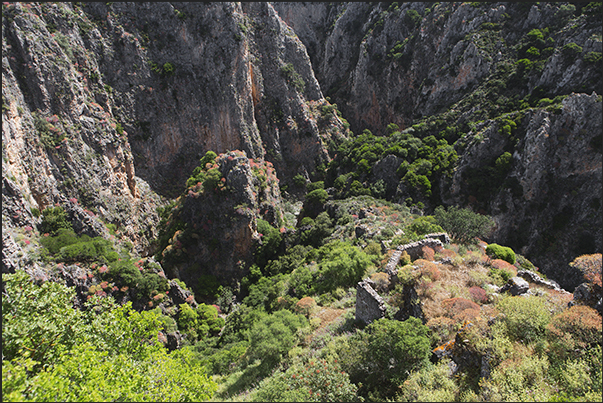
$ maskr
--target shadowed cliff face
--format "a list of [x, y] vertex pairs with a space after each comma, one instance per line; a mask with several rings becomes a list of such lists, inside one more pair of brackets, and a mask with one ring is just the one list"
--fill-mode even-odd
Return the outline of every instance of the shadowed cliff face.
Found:
[[[541, 44], [533, 43], [543, 51], [538, 57], [527, 56], [542, 61], [531, 73], [524, 84], [512, 94], [522, 98], [538, 86], [542, 92], [556, 95], [574, 92], [601, 93], [603, 89], [600, 70], [579, 57], [568, 57], [561, 52], [547, 53], [551, 49], [573, 43], [581, 47], [581, 57], [592, 51], [601, 52], [600, 24], [583, 15], [577, 20], [571, 19], [580, 14], [580, 4], [572, 14], [553, 3], [482, 3], [478, 7], [467, 3], [339, 3], [336, 7], [326, 3], [304, 3], [286, 2], [274, 4], [275, 9], [294, 30], [306, 46], [322, 89], [341, 110], [355, 133], [367, 128], [379, 134], [391, 121], [403, 128], [412, 125], [417, 118], [443, 112], [475, 90], [509, 62], [526, 57], [526, 37], [533, 29], [548, 30]], [[508, 70], [505, 75], [510, 76], [514, 71]]]

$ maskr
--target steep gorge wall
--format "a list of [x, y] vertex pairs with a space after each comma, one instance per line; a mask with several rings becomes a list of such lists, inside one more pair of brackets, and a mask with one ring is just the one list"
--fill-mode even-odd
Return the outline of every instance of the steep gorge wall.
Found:
[[[594, 63], [586, 56], [602, 53], [600, 15], [581, 14], [585, 4], [531, 3], [419, 3], [338, 3], [336, 7], [326, 3], [287, 3], [274, 4], [278, 13], [296, 32], [307, 47], [323, 92], [337, 105], [356, 134], [367, 128], [381, 136], [389, 123], [396, 123], [401, 129], [408, 128], [424, 117], [432, 115], [443, 122], [436, 131], [420, 134], [441, 137], [445, 126], [462, 128], [455, 148], [459, 155], [458, 167], [452, 178], [442, 178], [438, 186], [439, 202], [470, 207], [495, 218], [498, 226], [488, 241], [508, 244], [531, 259], [570, 291], [580, 282], [580, 274], [568, 265], [577, 255], [601, 251], [601, 95], [603, 91], [600, 60]], [[557, 108], [526, 108], [525, 99], [553, 98], [560, 95], [569, 95]], [[512, 155], [502, 177], [485, 174], [494, 170], [494, 162], [506, 151]], [[516, 120], [518, 125], [512, 137], [503, 135], [502, 120], [488, 119], [491, 115]], [[526, 50], [531, 46], [538, 46], [541, 53], [535, 57]], [[518, 59], [530, 60], [524, 72]], [[536, 39], [533, 29], [542, 33], [542, 39]], [[374, 168], [390, 165], [385, 159]], [[381, 173], [389, 181], [397, 179]]]
[[153, 253], [159, 219], [155, 210], [184, 190], [184, 183], [207, 150], [222, 152], [239, 149], [259, 161], [271, 159], [284, 182], [298, 172], [309, 173], [330, 159], [325, 146], [331, 137], [346, 134], [339, 118], [326, 119], [320, 115], [320, 106], [326, 105], [304, 46], [268, 3], [68, 3], [8, 3], [3, 6], [3, 229], [39, 224], [38, 212], [54, 204], [69, 206], [77, 226], [90, 217], [96, 230], [89, 234], [109, 236], [103, 223], [116, 224], [119, 237], [134, 243], [137, 253]]
[[[581, 56], [570, 61], [559, 51], [550, 54], [522, 88], [517, 89], [516, 94], [520, 99], [537, 87], [546, 93], [557, 95], [574, 92], [603, 93], [600, 70], [596, 64], [590, 66], [583, 58], [589, 51], [601, 52], [600, 24], [586, 18], [572, 20], [572, 15], [554, 3], [541, 3], [485, 2], [477, 6], [461, 2], [339, 3], [336, 8], [328, 3], [274, 3], [275, 8], [306, 45], [322, 90], [339, 108], [357, 134], [366, 128], [380, 134], [391, 121], [403, 128], [411, 125], [418, 118], [446, 111], [505, 67], [505, 81], [514, 69], [505, 65], [525, 56], [516, 46], [532, 29], [549, 30], [546, 46], [562, 47], [572, 42], [581, 47]], [[471, 110], [474, 105], [464, 105], [463, 112]]]

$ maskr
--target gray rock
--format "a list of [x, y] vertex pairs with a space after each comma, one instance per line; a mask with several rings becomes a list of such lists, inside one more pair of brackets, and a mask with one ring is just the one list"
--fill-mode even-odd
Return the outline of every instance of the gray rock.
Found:
[[524, 294], [529, 290], [529, 283], [525, 280], [520, 277], [515, 276], [509, 279], [507, 283], [500, 289], [500, 292], [508, 292], [512, 295], [515, 296], [519, 295]]

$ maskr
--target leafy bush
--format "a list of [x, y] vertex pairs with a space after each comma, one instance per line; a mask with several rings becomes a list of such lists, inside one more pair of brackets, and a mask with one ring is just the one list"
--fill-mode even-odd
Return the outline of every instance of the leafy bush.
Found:
[[409, 225], [408, 229], [414, 232], [418, 235], [422, 235], [431, 233], [444, 232], [443, 228], [439, 225], [436, 224], [436, 218], [433, 216], [421, 216], [413, 220], [413, 222]]
[[486, 246], [486, 254], [490, 257], [496, 259], [500, 259], [506, 261], [511, 264], [514, 264], [516, 260], [515, 252], [511, 248], [503, 246], [493, 243]]
[[99, 261], [105, 263], [115, 262], [120, 256], [114, 250], [111, 242], [100, 237], [92, 238], [86, 235], [78, 236], [70, 229], [61, 228], [55, 231], [56, 236], [48, 236], [42, 237], [40, 241], [43, 246], [53, 255], [55, 260], [68, 262], [83, 261]]
[[350, 379], [355, 383], [362, 382], [361, 390], [365, 396], [369, 391], [380, 397], [378, 400], [382, 400], [386, 397], [393, 397], [399, 386], [412, 371], [418, 370], [428, 363], [431, 352], [429, 337], [429, 328], [421, 323], [420, 319], [412, 317], [404, 321], [382, 319], [376, 320], [367, 327], [364, 333], [350, 339], [349, 352], [341, 351], [340, 357], [343, 367], [350, 375]]
[[23, 271], [12, 274], [3, 274], [4, 288], [2, 302], [3, 339], [2, 390], [3, 400], [14, 401], [46, 400], [52, 401], [203, 401], [211, 399], [217, 388], [216, 383], [207, 376], [203, 367], [194, 364], [190, 352], [185, 349], [170, 353], [156, 341], [161, 324], [156, 313], [134, 311], [130, 303], [118, 307], [111, 298], [94, 298], [85, 305], [85, 311], [72, 308], [75, 290], [50, 281], [37, 286]]
[[437, 206], [434, 212], [434, 215], [438, 224], [455, 239], [460, 242], [465, 243], [472, 242], [476, 238], [481, 238], [489, 234], [494, 227], [494, 221], [488, 216], [482, 215], [465, 208], [460, 208], [456, 206], [450, 206], [447, 210], [441, 206]]
[[581, 53], [583, 49], [580, 46], [573, 42], [570, 42], [563, 46], [562, 50], [562, 54], [567, 58], [571, 58], [576, 56]]
[[317, 261], [319, 268], [319, 274], [314, 283], [313, 288], [316, 292], [323, 293], [333, 291], [338, 287], [342, 287], [346, 288], [355, 285], [365, 274], [367, 269], [371, 264], [371, 258], [363, 251], [345, 242], [339, 241], [333, 241], [319, 248], [317, 252], [318, 256]]
[[255, 359], [261, 359], [265, 365], [271, 366], [277, 363], [283, 355], [287, 353], [298, 341], [297, 333], [297, 329], [307, 326], [307, 319], [301, 315], [296, 315], [287, 310], [280, 310], [272, 314], [264, 317], [257, 322], [253, 324], [249, 332], [249, 339], [250, 343], [249, 350], [250, 358]]
[[252, 400], [265, 402], [280, 401], [327, 402], [361, 401], [357, 395], [357, 386], [350, 382], [348, 374], [342, 371], [336, 360], [332, 361], [321, 359], [310, 359], [307, 364], [301, 364], [290, 367], [286, 372], [279, 372], [262, 382]]
[[279, 251], [282, 240], [282, 236], [279, 230], [271, 226], [267, 221], [258, 218], [257, 223], [257, 230], [260, 235], [261, 233], [261, 242], [257, 248], [255, 254], [257, 264], [261, 267], [265, 266], [269, 260], [273, 259], [277, 256], [277, 252]]
[[549, 367], [549, 363], [546, 357], [540, 357], [532, 355], [528, 355], [520, 358], [512, 358], [504, 361], [493, 370], [489, 379], [483, 381], [482, 386], [482, 398], [487, 401], [520, 401], [526, 398], [526, 391], [531, 391], [530, 398], [536, 401], [547, 401], [553, 391], [552, 387], [547, 384], [547, 375]]
[[450, 376], [450, 362], [445, 359], [433, 365], [428, 365], [411, 374], [405, 382], [400, 385], [400, 393], [397, 400], [402, 401], [429, 402], [443, 402], [464, 401], [455, 399], [460, 391], [459, 385], [457, 385], [453, 377]]
[[308, 192], [311, 192], [317, 189], [324, 189], [324, 181], [319, 181], [315, 182], [308, 183], [306, 187]]
[[545, 335], [547, 326], [551, 319], [551, 314], [546, 305], [546, 301], [542, 297], [530, 296], [526, 297], [520, 296], [507, 296], [499, 301], [496, 306], [504, 315], [502, 322], [506, 328], [506, 332], [511, 339], [527, 343], [539, 340]]
[[43, 210], [42, 215], [42, 220], [39, 229], [41, 233], [48, 233], [52, 235], [55, 235], [59, 229], [63, 229], [72, 230], [71, 223], [68, 221], [66, 213], [61, 205], [54, 207], [49, 207]]

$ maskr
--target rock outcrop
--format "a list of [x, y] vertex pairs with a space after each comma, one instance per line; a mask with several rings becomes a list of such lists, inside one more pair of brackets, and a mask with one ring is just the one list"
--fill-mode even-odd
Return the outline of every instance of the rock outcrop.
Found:
[[[47, 206], [64, 206], [78, 234], [110, 237], [105, 224], [115, 225], [117, 239], [133, 243], [135, 252], [144, 256], [155, 253], [154, 241], [159, 235], [157, 208], [168, 204], [168, 199], [182, 192], [184, 184], [198, 160], [209, 149], [219, 153], [239, 148], [261, 163], [271, 160], [285, 182], [298, 172], [310, 175], [318, 165], [330, 161], [325, 147], [331, 139], [346, 135], [339, 116], [323, 116], [321, 109], [326, 103], [303, 44], [267, 3], [153, 3], [10, 3], [3, 5], [3, 120], [3, 230], [26, 225], [34, 227], [40, 222], [39, 215]], [[2, 259], [9, 265], [17, 259], [12, 255]]]

